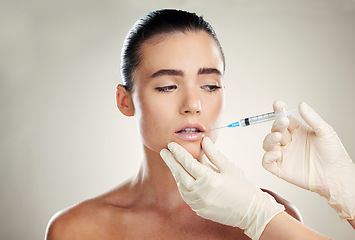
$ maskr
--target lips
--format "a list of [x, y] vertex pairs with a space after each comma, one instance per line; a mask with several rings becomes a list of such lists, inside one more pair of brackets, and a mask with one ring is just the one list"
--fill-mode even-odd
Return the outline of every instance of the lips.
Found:
[[175, 135], [179, 138], [186, 141], [195, 141], [199, 140], [203, 138], [205, 134], [205, 130], [204, 127], [197, 123], [188, 123], [184, 125], [175, 132]]
[[192, 133], [201, 132], [199, 129], [195, 128], [186, 128], [184, 129], [179, 131], [178, 133]]

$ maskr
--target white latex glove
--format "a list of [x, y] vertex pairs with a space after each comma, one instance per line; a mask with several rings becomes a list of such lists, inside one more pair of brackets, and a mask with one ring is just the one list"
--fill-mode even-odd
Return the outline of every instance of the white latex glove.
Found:
[[[279, 177], [289, 182], [305, 189], [313, 191], [326, 198], [329, 204], [339, 215], [343, 221], [354, 218], [355, 210], [355, 166], [351, 159], [347, 153], [333, 128], [329, 125], [306, 104], [302, 102], [298, 107], [300, 115], [309, 126], [292, 116], [279, 118], [275, 120], [270, 134], [267, 135], [264, 141], [263, 147], [266, 152], [263, 158], [263, 164], [264, 168]], [[285, 110], [285, 104], [280, 101], [274, 103], [273, 107], [275, 112], [279, 112]]]
[[170, 143], [168, 146], [169, 150], [163, 149], [160, 153], [162, 157], [172, 172], [177, 183], [181, 195], [183, 199], [199, 216], [219, 223], [243, 229], [245, 234], [254, 239], [259, 239], [268, 222], [276, 215], [284, 210], [284, 206], [277, 203], [273, 197], [262, 191], [251, 181], [247, 177], [244, 172], [220, 153], [215, 147], [209, 138], [205, 137], [202, 143], [202, 147], [207, 157], [218, 169], [216, 172], [209, 167], [200, 163], [196, 160], [182, 147], [176, 143]]

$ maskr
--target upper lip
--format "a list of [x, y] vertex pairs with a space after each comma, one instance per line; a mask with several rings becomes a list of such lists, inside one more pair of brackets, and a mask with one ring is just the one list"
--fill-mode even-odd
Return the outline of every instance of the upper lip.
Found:
[[174, 132], [176, 133], [185, 129], [190, 128], [195, 128], [199, 131], [201, 132], [205, 132], [205, 128], [201, 125], [197, 123], [189, 123], [185, 124], [177, 130]]

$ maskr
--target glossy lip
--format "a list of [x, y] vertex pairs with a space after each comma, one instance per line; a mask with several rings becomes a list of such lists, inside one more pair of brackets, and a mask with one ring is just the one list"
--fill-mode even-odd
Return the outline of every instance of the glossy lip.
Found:
[[[176, 136], [181, 139], [187, 141], [194, 141], [202, 139], [205, 135], [205, 128], [199, 124], [197, 123], [188, 123], [184, 125], [176, 131], [175, 132], [175, 136]], [[185, 133], [178, 132], [187, 128], [195, 128], [199, 130], [199, 132], [195, 132], [189, 133], [185, 132]]]

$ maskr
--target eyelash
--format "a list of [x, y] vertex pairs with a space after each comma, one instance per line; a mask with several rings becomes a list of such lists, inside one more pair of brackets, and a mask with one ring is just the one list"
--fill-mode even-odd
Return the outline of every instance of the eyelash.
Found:
[[177, 87], [176, 85], [170, 85], [172, 86], [157, 87], [155, 89], [160, 92], [169, 92], [178, 88]]
[[[176, 85], [172, 85], [170, 86], [158, 87], [154, 88], [159, 92], [170, 92], [178, 88], [177, 87]], [[221, 87], [216, 85], [203, 85], [205, 86], [201, 86], [201, 88], [210, 92], [213, 92], [219, 89], [221, 89]]]
[[201, 88], [206, 90], [210, 92], [213, 92], [219, 89], [221, 89], [221, 87], [216, 85], [205, 85], [201, 87]]

